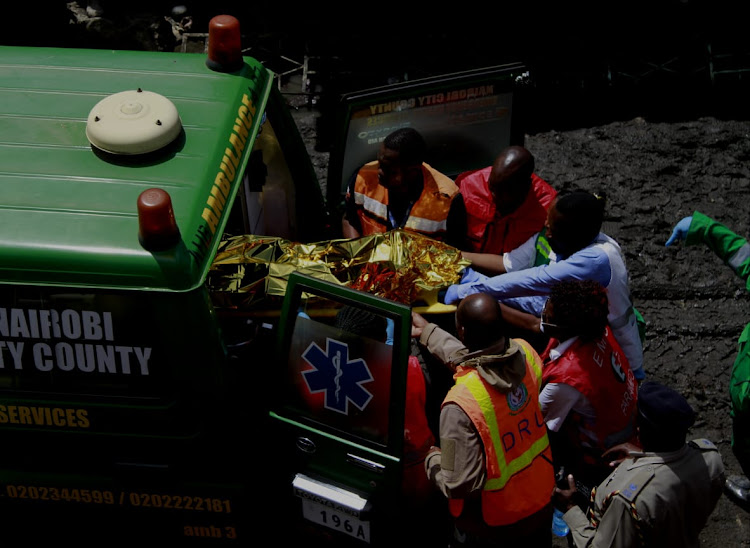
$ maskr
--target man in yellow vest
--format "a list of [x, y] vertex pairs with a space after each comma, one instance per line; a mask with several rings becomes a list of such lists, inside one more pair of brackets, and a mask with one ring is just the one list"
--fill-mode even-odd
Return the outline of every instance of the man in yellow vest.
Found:
[[455, 313], [458, 339], [414, 313], [412, 333], [431, 353], [454, 369], [455, 384], [445, 397], [440, 414], [440, 448], [432, 447], [425, 460], [426, 472], [431, 481], [448, 499], [450, 512], [454, 520], [454, 546], [486, 546], [488, 542], [523, 542], [524, 548], [551, 546], [552, 507], [550, 499], [554, 486], [554, 474], [548, 437], [538, 400], [542, 361], [536, 352], [526, 341], [505, 337], [506, 328], [498, 302], [488, 294], [475, 293], [462, 300]]
[[466, 249], [466, 210], [457, 186], [450, 178], [424, 162], [428, 147], [421, 134], [413, 128], [408, 127], [399, 129], [389, 134], [381, 144], [376, 160], [363, 165], [349, 183], [345, 200], [346, 211], [342, 220], [342, 233], [345, 238], [355, 238], [400, 229], [416, 232], [444, 242], [459, 249]]

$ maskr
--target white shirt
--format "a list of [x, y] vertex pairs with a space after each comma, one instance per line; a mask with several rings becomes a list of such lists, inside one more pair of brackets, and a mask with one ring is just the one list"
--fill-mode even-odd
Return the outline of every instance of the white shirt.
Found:
[[[549, 430], [558, 432], [572, 410], [588, 419], [595, 420], [595, 413], [593, 407], [588, 399], [581, 392], [569, 385], [562, 383], [547, 383], [541, 390], [539, 400], [543, 417]], [[562, 355], [579, 337], [574, 337], [561, 343], [550, 351], [550, 361], [554, 361]], [[595, 434], [586, 429], [580, 428], [583, 433], [595, 443], [596, 439]]]

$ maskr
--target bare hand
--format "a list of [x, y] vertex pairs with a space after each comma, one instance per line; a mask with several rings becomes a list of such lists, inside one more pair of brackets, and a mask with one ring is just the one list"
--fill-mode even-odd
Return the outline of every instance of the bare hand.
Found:
[[640, 447], [632, 443], [628, 442], [616, 445], [603, 452], [602, 457], [606, 457], [609, 455], [611, 459], [609, 465], [611, 467], [616, 467], [627, 458], [629, 457], [632, 452], [641, 452], [642, 450]]
[[557, 508], [564, 513], [576, 504], [572, 501], [578, 491], [575, 485], [574, 475], [570, 474], [567, 477], [568, 485], [568, 489], [562, 489], [556, 486], [553, 492], [553, 505]]
[[416, 312], [412, 311], [412, 322], [411, 337], [416, 338], [420, 337], [424, 329], [429, 323], [423, 316]]

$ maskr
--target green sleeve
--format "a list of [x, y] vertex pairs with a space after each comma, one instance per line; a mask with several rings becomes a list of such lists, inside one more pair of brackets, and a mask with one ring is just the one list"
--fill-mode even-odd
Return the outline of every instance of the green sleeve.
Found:
[[746, 239], [736, 234], [726, 227], [703, 214], [696, 211], [693, 216], [686, 240], [686, 245], [695, 245], [699, 243], [704, 243], [726, 264], [731, 267], [738, 276], [746, 281], [746, 287], [750, 291], [750, 245]]

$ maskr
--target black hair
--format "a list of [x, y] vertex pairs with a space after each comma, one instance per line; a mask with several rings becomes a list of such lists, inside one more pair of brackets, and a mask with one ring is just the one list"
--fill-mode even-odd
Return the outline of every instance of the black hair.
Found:
[[387, 336], [387, 323], [384, 317], [364, 309], [352, 306], [346, 305], [339, 310], [336, 316], [334, 325], [339, 328], [353, 334], [370, 337], [379, 341], [384, 341]]
[[568, 329], [584, 341], [599, 339], [604, 333], [607, 324], [608, 308], [608, 298], [606, 290], [599, 282], [592, 280], [566, 280], [551, 286], [550, 301], [553, 305], [554, 315], [554, 323]]
[[407, 127], [396, 130], [388, 135], [384, 140], [384, 147], [399, 152], [399, 159], [402, 165], [419, 165], [423, 163], [426, 153], [427, 148], [425, 140], [418, 131], [411, 127]]
[[564, 232], [564, 238], [568, 247], [577, 250], [582, 249], [591, 243], [599, 233], [603, 224], [606, 202], [606, 195], [602, 192], [593, 193], [583, 190], [575, 190], [559, 194], [555, 203], [556, 210], [566, 219], [559, 228]]

